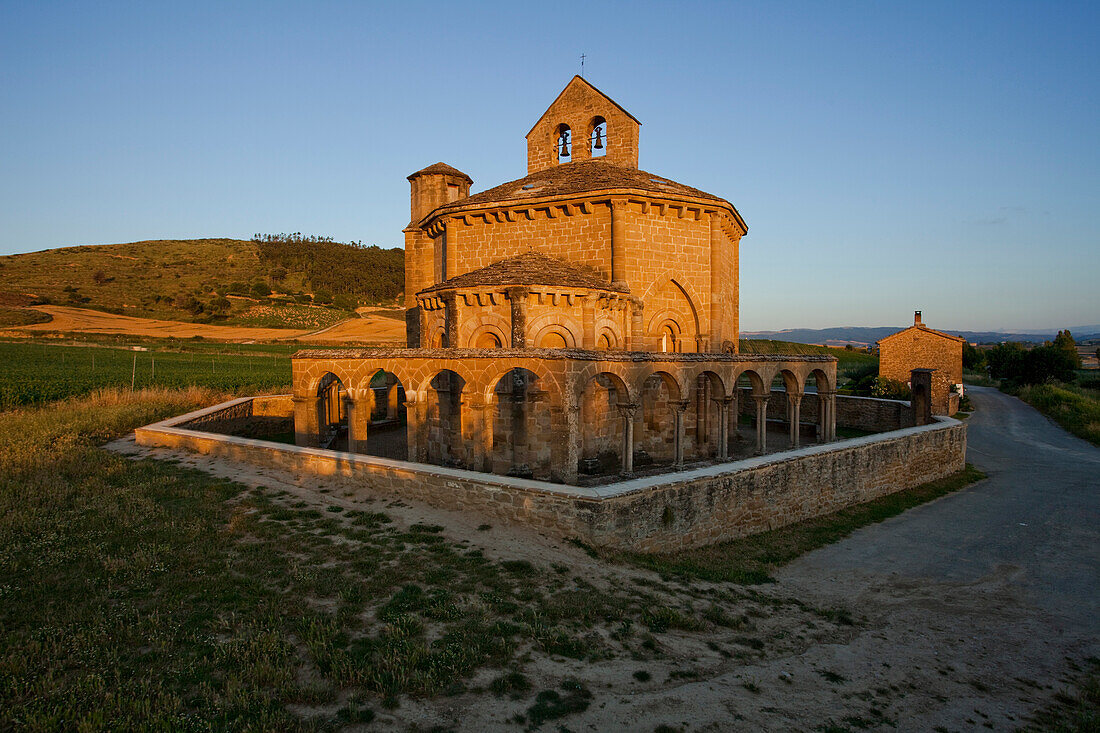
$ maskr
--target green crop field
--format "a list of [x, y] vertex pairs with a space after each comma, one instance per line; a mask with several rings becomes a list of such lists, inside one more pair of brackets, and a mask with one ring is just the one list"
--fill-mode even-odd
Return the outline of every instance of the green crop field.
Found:
[[146, 351], [90, 346], [62, 346], [42, 343], [8, 342], [0, 345], [0, 410], [29, 405], [37, 405], [68, 397], [86, 394], [107, 387], [126, 388], [202, 386], [237, 394], [266, 392], [289, 387], [291, 377], [290, 360], [285, 347], [257, 346], [247, 352], [241, 347], [233, 348], [237, 353]]

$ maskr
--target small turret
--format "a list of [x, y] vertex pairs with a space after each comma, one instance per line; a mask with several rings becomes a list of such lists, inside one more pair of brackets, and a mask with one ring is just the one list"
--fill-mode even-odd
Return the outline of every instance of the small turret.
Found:
[[415, 224], [432, 211], [440, 206], [469, 196], [469, 191], [473, 181], [468, 175], [449, 165], [439, 162], [407, 176], [411, 186], [411, 223]]

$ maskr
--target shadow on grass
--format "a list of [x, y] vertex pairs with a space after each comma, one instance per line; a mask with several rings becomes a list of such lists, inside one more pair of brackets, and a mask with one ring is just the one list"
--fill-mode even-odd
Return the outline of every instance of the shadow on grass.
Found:
[[749, 537], [709, 546], [672, 553], [649, 554], [629, 552], [599, 551], [601, 555], [613, 561], [637, 565], [670, 576], [747, 584], [773, 582], [770, 572], [810, 551], [842, 539], [861, 527], [888, 519], [914, 507], [958, 490], [985, 477], [984, 473], [968, 464], [965, 469], [948, 477], [840, 510], [834, 513]]

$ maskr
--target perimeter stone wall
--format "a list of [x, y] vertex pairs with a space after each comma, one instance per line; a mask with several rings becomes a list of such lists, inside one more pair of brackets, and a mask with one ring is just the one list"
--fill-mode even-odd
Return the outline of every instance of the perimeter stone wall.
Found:
[[595, 545], [651, 552], [701, 546], [773, 529], [950, 475], [965, 467], [966, 425], [943, 417], [933, 424], [698, 469], [591, 488], [565, 486], [454, 469], [199, 432], [190, 426], [212, 424], [209, 415], [244, 414], [252, 409], [247, 399], [136, 430], [139, 445], [184, 449], [291, 471], [347, 478], [349, 490], [371, 496], [382, 494], [416, 500], [443, 508], [476, 513], [493, 520], [529, 524], [560, 538], [576, 537]]

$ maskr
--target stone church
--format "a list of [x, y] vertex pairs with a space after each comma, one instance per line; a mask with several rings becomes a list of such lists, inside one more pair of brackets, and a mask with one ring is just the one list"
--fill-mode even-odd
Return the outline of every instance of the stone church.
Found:
[[[329, 447], [417, 462], [569, 483], [647, 471], [676, 470], [691, 462], [722, 461], [768, 451], [768, 421], [782, 423], [782, 438], [772, 438], [772, 448], [798, 447], [803, 438], [825, 442], [834, 438], [836, 362], [830, 355], [739, 355], [739, 245], [748, 228], [735, 207], [724, 199], [639, 168], [640, 121], [579, 75], [573, 78], [527, 133], [527, 176], [471, 194], [472, 178], [441, 162], [411, 174], [411, 218], [405, 233], [407, 348], [299, 352], [293, 359], [296, 440], [300, 445]], [[814, 400], [810, 424], [800, 420], [803, 397]]]

